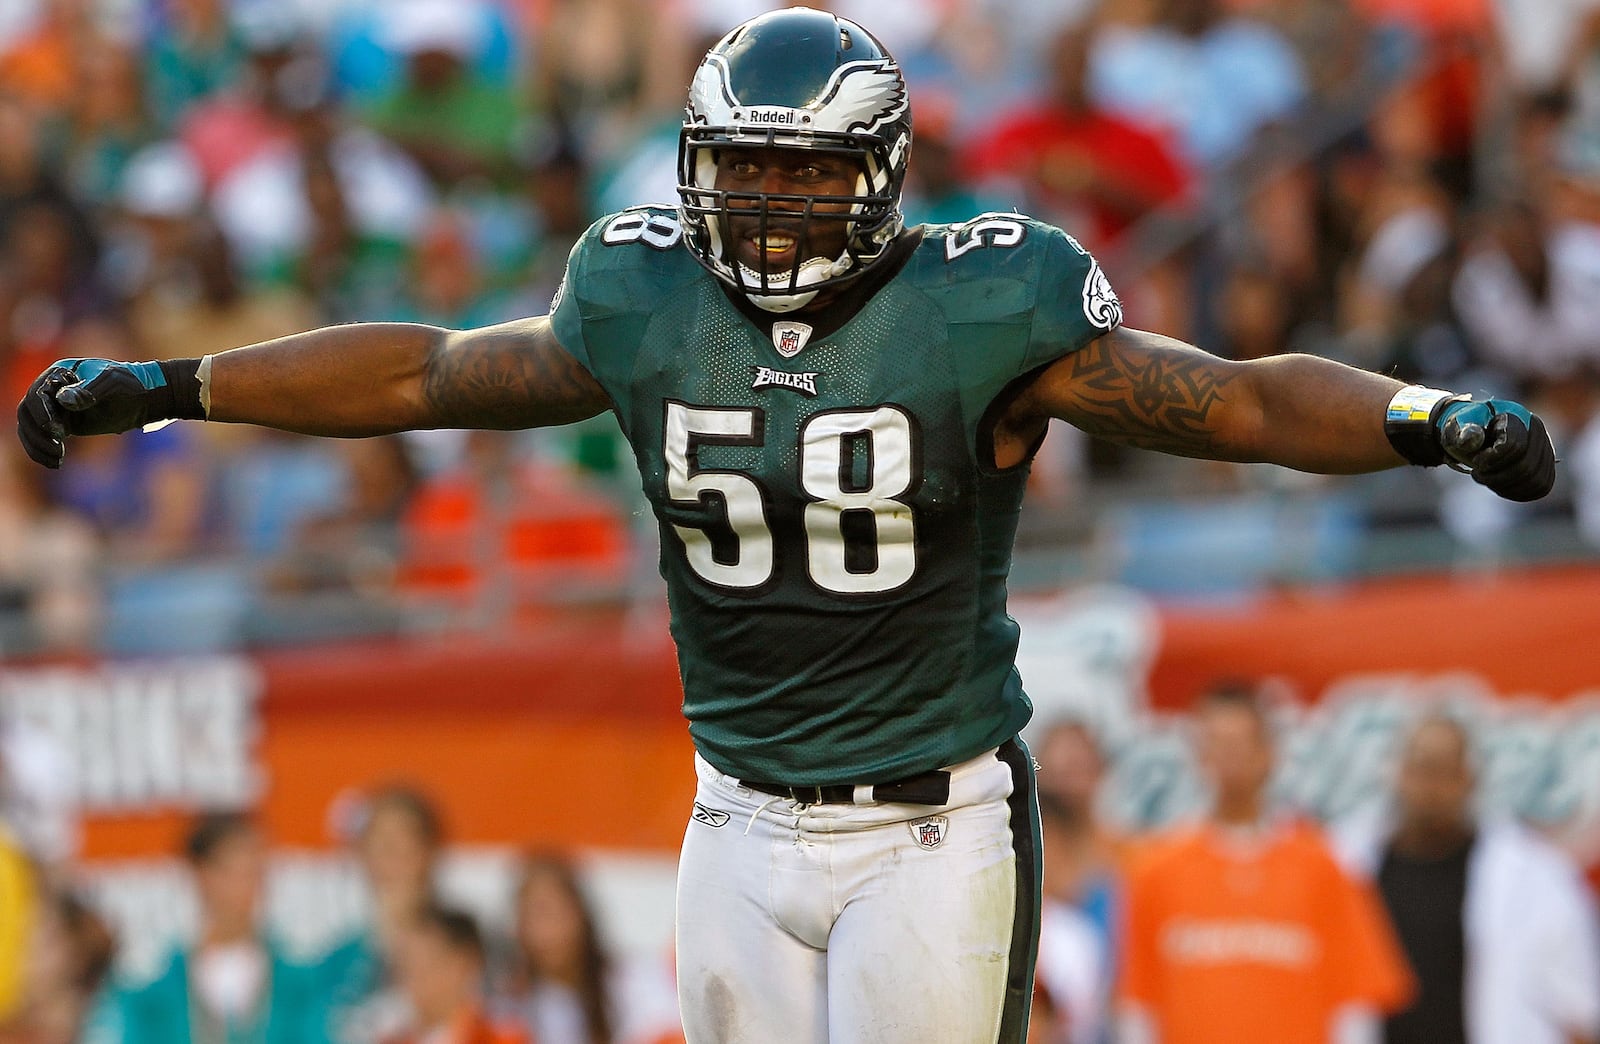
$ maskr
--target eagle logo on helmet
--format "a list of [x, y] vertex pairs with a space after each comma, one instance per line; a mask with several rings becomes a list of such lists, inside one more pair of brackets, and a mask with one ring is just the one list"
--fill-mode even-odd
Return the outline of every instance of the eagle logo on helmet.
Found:
[[[882, 59], [845, 64], [836, 70], [819, 100], [799, 111], [813, 113], [817, 127], [850, 132], [872, 133], [906, 115], [909, 105], [905, 81], [894, 61]], [[713, 126], [738, 124], [742, 120], [763, 124], [782, 123], [800, 129], [801, 116], [794, 110], [769, 107], [747, 112], [733, 92], [726, 60], [721, 54], [710, 54], [696, 71], [690, 87], [689, 111], [693, 122]]]
[[694, 121], [702, 124], [723, 125], [732, 123], [737, 100], [733, 96], [726, 62], [721, 55], [711, 53], [696, 71], [690, 87], [689, 110]]
[[908, 109], [906, 84], [897, 67], [891, 60], [853, 63], [840, 67], [819, 109], [825, 126], [840, 127], [853, 132], [872, 133], [902, 117]]

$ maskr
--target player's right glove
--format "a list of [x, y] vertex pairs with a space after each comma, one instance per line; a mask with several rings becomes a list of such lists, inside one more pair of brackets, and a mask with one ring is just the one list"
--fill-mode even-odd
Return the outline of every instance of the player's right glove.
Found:
[[1385, 428], [1392, 445], [1407, 460], [1426, 467], [1446, 464], [1471, 474], [1473, 479], [1506, 499], [1532, 502], [1548, 494], [1554, 485], [1556, 460], [1554, 449], [1542, 420], [1517, 402], [1493, 398], [1477, 401], [1468, 396], [1410, 385], [1394, 395], [1387, 412]]
[[65, 437], [123, 432], [152, 422], [169, 419], [204, 419], [205, 413], [200, 401], [199, 359], [132, 363], [94, 359], [62, 359], [48, 367], [30, 386], [18, 406], [18, 435], [26, 452], [36, 463], [58, 469], [65, 455]]

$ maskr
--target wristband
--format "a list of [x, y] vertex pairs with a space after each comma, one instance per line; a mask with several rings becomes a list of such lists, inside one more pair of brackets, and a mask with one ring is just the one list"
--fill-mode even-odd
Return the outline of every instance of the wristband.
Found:
[[165, 380], [164, 395], [161, 388], [151, 390], [159, 396], [155, 404], [162, 417], [153, 419], [183, 419], [206, 420], [206, 411], [202, 403], [202, 386], [198, 374], [201, 360], [196, 357], [166, 361], [161, 361], [157, 364]]
[[1427, 467], [1437, 466], [1445, 462], [1446, 456], [1440, 440], [1436, 422], [1445, 408], [1452, 402], [1470, 401], [1470, 397], [1416, 385], [1404, 387], [1394, 395], [1387, 408], [1385, 419], [1385, 433], [1394, 449], [1410, 463]]

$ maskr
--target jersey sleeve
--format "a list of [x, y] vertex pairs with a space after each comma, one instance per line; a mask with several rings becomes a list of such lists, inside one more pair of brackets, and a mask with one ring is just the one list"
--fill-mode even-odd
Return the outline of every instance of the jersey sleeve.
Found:
[[636, 207], [602, 218], [591, 226], [573, 247], [559, 291], [551, 309], [553, 331], [558, 342], [593, 375], [619, 405], [625, 401], [636, 358], [647, 329], [665, 304], [672, 301], [703, 272], [681, 245], [682, 231], [676, 212], [667, 207]]
[[1027, 369], [1033, 369], [1076, 351], [1122, 323], [1121, 304], [1109, 281], [1092, 255], [1072, 237], [1059, 229], [1048, 225], [1036, 225], [1037, 232], [1045, 241], [1042, 255], [1027, 357]]
[[1019, 379], [1083, 347], [1121, 322], [1121, 307], [1092, 256], [1061, 229], [1020, 214], [989, 213], [959, 225], [936, 226], [927, 234], [929, 266], [939, 273], [923, 283], [950, 325], [952, 342], [961, 346], [956, 358], [965, 406], [978, 427], [996, 400]]
[[585, 285], [588, 256], [594, 250], [606, 218], [594, 224], [571, 248], [562, 279], [557, 289], [550, 308], [551, 327], [559, 344], [593, 374], [596, 367], [590, 354], [584, 327], [583, 307], [578, 289]]

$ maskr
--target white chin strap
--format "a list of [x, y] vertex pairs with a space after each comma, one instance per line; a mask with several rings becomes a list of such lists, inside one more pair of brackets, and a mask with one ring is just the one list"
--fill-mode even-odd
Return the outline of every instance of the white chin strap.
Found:
[[748, 300], [757, 307], [770, 312], [785, 313], [805, 307], [815, 299], [819, 291], [814, 290], [792, 295], [763, 295], [751, 293], [746, 294]]
[[846, 254], [837, 259], [831, 260], [821, 257], [808, 259], [800, 265], [798, 277], [794, 280], [796, 293], [782, 293], [791, 288], [789, 273], [777, 278], [769, 276], [767, 286], [778, 293], [763, 294], [749, 290], [751, 286], [760, 287], [761, 274], [738, 262], [738, 274], [746, 290], [746, 296], [751, 303], [765, 310], [778, 313], [788, 312], [804, 307], [812, 302], [819, 291], [815, 289], [805, 290], [807, 286], [833, 278], [846, 272], [852, 267], [852, 260]]

